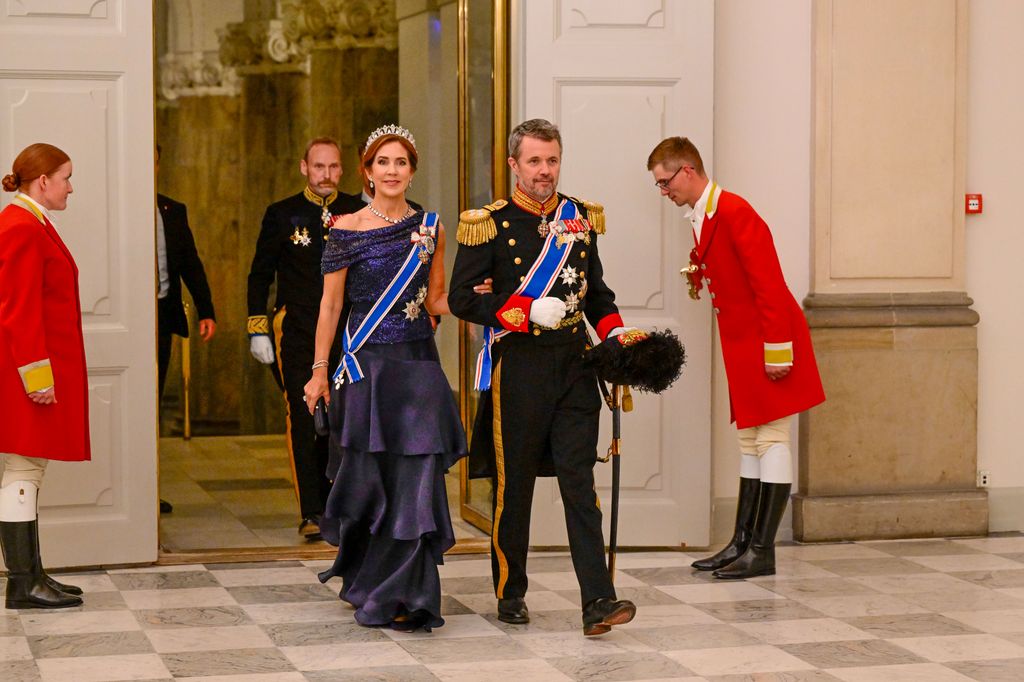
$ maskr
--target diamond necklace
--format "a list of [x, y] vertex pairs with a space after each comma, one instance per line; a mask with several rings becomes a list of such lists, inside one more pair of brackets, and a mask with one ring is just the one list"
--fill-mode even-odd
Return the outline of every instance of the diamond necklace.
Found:
[[375, 209], [372, 204], [368, 204], [368, 208], [372, 214], [389, 223], [396, 224], [409, 217], [413, 212], [412, 206], [407, 206], [407, 210], [402, 217], [394, 219], [389, 217], [385, 214]]

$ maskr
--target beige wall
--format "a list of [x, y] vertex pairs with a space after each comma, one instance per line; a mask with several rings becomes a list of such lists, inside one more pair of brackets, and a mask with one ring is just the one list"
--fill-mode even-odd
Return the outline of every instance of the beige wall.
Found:
[[[725, 189], [744, 196], [770, 225], [787, 282], [798, 302], [808, 293], [810, 278], [811, 0], [780, 0], [770, 3], [753, 3], [742, 0], [717, 0], [715, 18], [715, 152], [711, 174]], [[713, 498], [736, 498], [739, 462], [734, 425], [730, 424], [726, 381], [716, 337], [713, 419]]]
[[1020, 340], [1024, 332], [1024, 306], [1021, 302], [1022, 283], [1019, 276], [1024, 248], [1024, 232], [1019, 204], [1022, 154], [1024, 150], [1024, 81], [1020, 76], [1024, 63], [1024, 47], [1018, 34], [1024, 23], [1024, 4], [1016, 0], [989, 0], [970, 2], [968, 63], [969, 91], [967, 118], [967, 191], [984, 193], [984, 213], [967, 218], [967, 289], [981, 318], [978, 328], [979, 364], [978, 467], [990, 473], [991, 530], [1019, 530], [1024, 528], [1024, 467], [1021, 448], [1012, 440], [1015, 426], [1020, 423], [1024, 388], [1024, 357], [1020, 350]]

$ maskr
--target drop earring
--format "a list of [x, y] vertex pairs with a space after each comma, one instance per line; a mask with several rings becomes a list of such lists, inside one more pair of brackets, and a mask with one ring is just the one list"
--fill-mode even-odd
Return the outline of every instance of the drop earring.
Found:
[[407, 184], [407, 189], [411, 189], [412, 187], [412, 179], [410, 179], [408, 185]]
[[374, 182], [371, 180], [369, 180], [369, 187], [372, 191], [374, 188]]

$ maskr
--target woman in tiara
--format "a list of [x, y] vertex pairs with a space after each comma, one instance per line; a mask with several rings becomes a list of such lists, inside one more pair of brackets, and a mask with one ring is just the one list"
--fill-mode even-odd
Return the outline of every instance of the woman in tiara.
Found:
[[[436, 214], [414, 210], [405, 199], [419, 160], [413, 136], [404, 127], [386, 126], [371, 133], [361, 157], [364, 190], [373, 199], [363, 210], [336, 219], [323, 255], [324, 289], [316, 332], [314, 374], [304, 389], [310, 411], [321, 396], [329, 403], [331, 455], [328, 476], [334, 482], [320, 528], [325, 539], [339, 548], [334, 565], [319, 575], [322, 583], [337, 575], [344, 581], [339, 597], [356, 607], [355, 618], [361, 625], [410, 630], [441, 627], [439, 563], [454, 541], [443, 474], [468, 451], [459, 414], [434, 343], [431, 317], [449, 313], [444, 272], [445, 234]], [[349, 312], [342, 327], [344, 356], [337, 370], [326, 365], [343, 307]]]

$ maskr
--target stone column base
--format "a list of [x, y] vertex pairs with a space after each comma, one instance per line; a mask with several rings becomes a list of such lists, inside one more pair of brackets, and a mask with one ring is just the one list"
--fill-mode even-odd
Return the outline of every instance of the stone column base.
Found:
[[821, 542], [851, 540], [975, 536], [988, 534], [989, 514], [987, 493], [983, 490], [968, 490], [863, 495], [809, 496], [802, 494], [793, 495], [792, 504], [794, 539], [801, 542]]
[[810, 295], [804, 302], [827, 401], [801, 415], [798, 494], [794, 497], [794, 538], [805, 542], [985, 534], [988, 529], [987, 492], [977, 489], [977, 313], [970, 309], [971, 299], [961, 292], [909, 294], [850, 294]]

